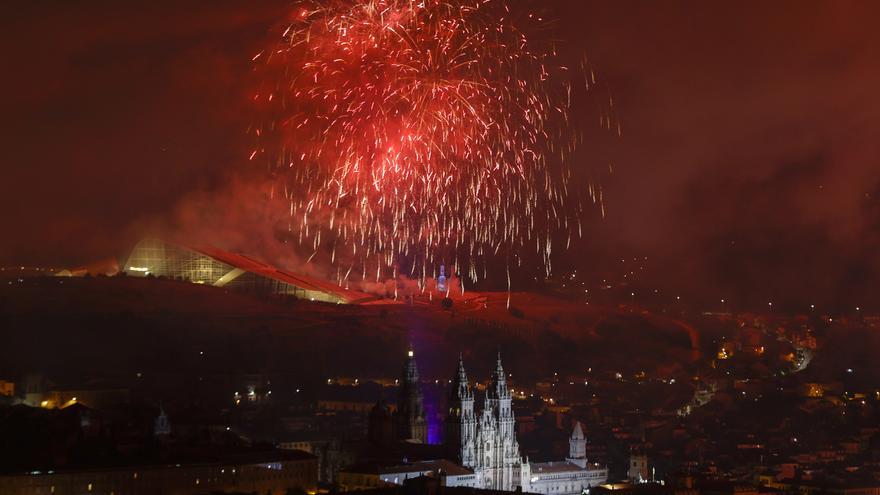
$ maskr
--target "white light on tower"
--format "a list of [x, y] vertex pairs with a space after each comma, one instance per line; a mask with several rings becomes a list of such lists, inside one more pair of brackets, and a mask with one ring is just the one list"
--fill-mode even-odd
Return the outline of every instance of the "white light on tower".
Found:
[[411, 350], [409, 350], [408, 353], [408, 357], [412, 357], [414, 356], [414, 352]]

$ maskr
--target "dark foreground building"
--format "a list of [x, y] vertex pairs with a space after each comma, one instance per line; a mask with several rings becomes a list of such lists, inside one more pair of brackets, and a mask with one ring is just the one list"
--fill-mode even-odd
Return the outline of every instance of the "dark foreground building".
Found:
[[508, 495], [512, 493], [523, 493], [521, 489], [515, 492], [460, 486], [445, 486], [440, 477], [430, 475], [421, 475], [406, 480], [402, 485], [384, 486], [372, 488], [365, 488], [345, 491], [346, 495]]
[[317, 486], [317, 459], [312, 455], [299, 451], [270, 451], [272, 452], [230, 455], [211, 462], [88, 468], [60, 471], [33, 471], [28, 473], [0, 474], [0, 495], [77, 495], [90, 494], [113, 495], [192, 495], [225, 492], [253, 493], [279, 495], [295, 492], [315, 493]]

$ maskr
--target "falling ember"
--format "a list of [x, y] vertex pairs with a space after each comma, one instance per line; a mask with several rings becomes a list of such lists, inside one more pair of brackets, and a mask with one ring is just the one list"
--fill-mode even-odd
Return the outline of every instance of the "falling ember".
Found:
[[404, 273], [427, 274], [439, 263], [452, 264], [473, 282], [491, 259], [535, 250], [549, 276], [553, 238], [581, 234], [582, 191], [588, 187], [569, 185], [571, 174], [565, 160], [579, 139], [568, 132], [572, 75], [557, 59], [555, 47], [545, 40], [533, 41], [528, 33], [541, 32], [540, 16], [512, 16], [509, 0], [328, 0], [300, 3], [278, 46], [254, 58], [268, 74], [260, 93], [272, 96], [258, 100], [266, 120], [254, 129], [261, 153], [291, 192], [288, 206], [299, 243], [317, 252], [324, 248], [337, 263], [364, 267], [353, 272], [366, 274], [368, 264], [376, 263], [377, 280], [400, 262], [409, 267]]

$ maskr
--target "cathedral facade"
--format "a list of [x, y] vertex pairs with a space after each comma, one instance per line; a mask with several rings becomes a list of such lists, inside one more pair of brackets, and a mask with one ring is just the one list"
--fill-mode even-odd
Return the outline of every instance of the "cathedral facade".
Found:
[[448, 411], [445, 430], [446, 444], [458, 457], [458, 461], [462, 466], [473, 470], [475, 474], [472, 486], [481, 488], [510, 491], [526, 484], [530, 478], [528, 462], [524, 462], [520, 452], [515, 430], [515, 420], [512, 408], [512, 396], [508, 388], [501, 360], [499, 356], [487, 388], [482, 409], [478, 415], [475, 410], [474, 394], [468, 382], [463, 362], [460, 356], [455, 378], [452, 382], [448, 399]]
[[[512, 405], [512, 397], [499, 354], [484, 396], [481, 410], [476, 411], [474, 391], [469, 384], [463, 361], [460, 356], [455, 376], [451, 382], [447, 402], [447, 415], [444, 427], [444, 443], [450, 455], [467, 473], [444, 477], [446, 486], [461, 486], [514, 492], [519, 487], [524, 491], [558, 495], [576, 495], [607, 480], [607, 468], [587, 462], [584, 435], [579, 423], [575, 425], [570, 441], [569, 457], [564, 461], [544, 463], [531, 463], [522, 457], [516, 435], [516, 423]], [[412, 442], [427, 443], [427, 433], [423, 404], [414, 354], [410, 350], [403, 374], [398, 400], [399, 406], [393, 417], [394, 432], [397, 439]]]

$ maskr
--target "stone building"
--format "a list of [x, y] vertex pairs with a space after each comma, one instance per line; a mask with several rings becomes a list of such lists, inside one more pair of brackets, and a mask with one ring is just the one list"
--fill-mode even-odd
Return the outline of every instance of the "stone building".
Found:
[[[607, 468], [589, 463], [586, 457], [586, 441], [580, 423], [576, 424], [570, 440], [569, 456], [566, 460], [543, 463], [531, 463], [521, 455], [515, 428], [516, 424], [512, 406], [512, 398], [499, 354], [483, 399], [483, 407], [478, 413], [475, 409], [475, 399], [461, 356], [447, 396], [447, 415], [444, 428], [444, 443], [448, 454], [461, 469], [452, 470], [446, 460], [426, 461], [386, 469], [387, 473], [411, 472], [421, 476], [431, 475], [431, 466], [444, 464], [446, 468], [433, 473], [447, 486], [459, 486], [504, 491], [521, 491], [559, 495], [574, 495], [605, 482], [607, 478]], [[409, 351], [400, 390], [399, 408], [392, 419], [397, 440], [425, 443], [427, 431], [417, 369], [413, 351]], [[379, 485], [400, 484], [406, 475], [383, 475], [384, 471], [372, 465], [369, 470], [349, 469], [347, 475], [376, 481]], [[378, 440], [382, 437], [383, 418], [387, 417], [386, 409], [380, 400], [371, 414], [371, 439]]]
[[397, 409], [392, 416], [395, 439], [417, 443], [427, 443], [427, 424], [424, 413], [423, 398], [414, 352], [411, 348], [408, 352], [408, 357], [400, 381]]

